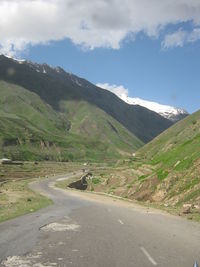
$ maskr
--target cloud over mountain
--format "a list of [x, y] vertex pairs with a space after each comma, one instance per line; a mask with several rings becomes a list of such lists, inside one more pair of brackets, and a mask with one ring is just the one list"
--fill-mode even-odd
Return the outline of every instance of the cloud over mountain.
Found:
[[[26, 49], [28, 45], [46, 44], [52, 41], [62, 40], [68, 38], [75, 44], [91, 49], [98, 47], [107, 47], [115, 49], [120, 48], [121, 43], [127, 36], [136, 36], [139, 32], [143, 32], [150, 37], [158, 37], [165, 27], [170, 24], [179, 24], [185, 22], [192, 22], [195, 30], [200, 24], [200, 1], [194, 0], [161, 0], [124, 0], [122, 5], [122, 0], [75, 0], [2, 0], [0, 3], [0, 51], [3, 53], [14, 54], [18, 51]], [[173, 42], [168, 40], [170, 36], [166, 36], [165, 41], [166, 45]], [[193, 38], [194, 41], [200, 38]]]
[[128, 96], [129, 91], [128, 91], [127, 87], [126, 89], [123, 85], [116, 86], [118, 85], [111, 85], [107, 83], [97, 83], [96, 86], [101, 87], [99, 88], [105, 89], [109, 91], [110, 91], [115, 94], [119, 97], [122, 95]]

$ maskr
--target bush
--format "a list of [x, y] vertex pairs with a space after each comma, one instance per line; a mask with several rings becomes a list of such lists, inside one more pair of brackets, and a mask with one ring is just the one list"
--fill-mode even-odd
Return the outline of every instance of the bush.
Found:
[[157, 173], [157, 175], [158, 179], [162, 181], [163, 180], [168, 176], [169, 172], [161, 169], [162, 170], [158, 170]]

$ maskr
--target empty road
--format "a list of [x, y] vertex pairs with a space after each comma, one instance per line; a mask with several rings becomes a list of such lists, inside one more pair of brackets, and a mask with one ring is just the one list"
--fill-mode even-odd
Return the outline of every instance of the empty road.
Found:
[[[118, 200], [106, 197], [81, 192], [67, 191], [55, 188], [54, 183], [58, 177], [44, 180], [31, 185], [33, 189], [43, 194], [48, 196], [53, 200], [54, 204], [46, 208], [40, 210], [0, 224], [0, 266], [42, 267], [45, 266], [51, 267], [56, 266], [97, 267], [147, 267], [151, 266], [180, 267], [192, 267], [195, 260], [200, 261], [200, 224], [189, 221], [157, 211], [145, 208]], [[72, 176], [72, 173], [63, 177], [67, 179]]]

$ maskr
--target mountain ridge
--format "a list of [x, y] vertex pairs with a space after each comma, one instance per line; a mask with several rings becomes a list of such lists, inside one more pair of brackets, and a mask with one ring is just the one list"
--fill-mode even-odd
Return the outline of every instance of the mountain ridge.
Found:
[[41, 64], [26, 62], [20, 62], [7, 58], [4, 56], [0, 56], [0, 79], [19, 85], [39, 95], [44, 101], [52, 106], [55, 110], [59, 111], [61, 110], [60, 103], [61, 100], [70, 101], [70, 100], [77, 101], [85, 101], [96, 106], [114, 118], [143, 142], [147, 143], [163, 131], [172, 125], [174, 123], [164, 118], [158, 114], [143, 107], [129, 105], [110, 92], [101, 89], [84, 79], [72, 74], [65, 72], [61, 67], [53, 68], [45, 64], [39, 65]]
[[[121, 94], [113, 92], [115, 94], [121, 99], [128, 104], [133, 105], [138, 105], [146, 108], [157, 113], [165, 118], [170, 120], [174, 122], [176, 122], [182, 119], [188, 115], [190, 114], [185, 110], [181, 108], [177, 108], [172, 106], [161, 104], [160, 104], [156, 102], [144, 100], [140, 98], [136, 97], [129, 97], [125, 94]], [[80, 84], [80, 79], [84, 80], [86, 80], [75, 75], [65, 71], [64, 69], [58, 66], [57, 67], [53, 67], [49, 65], [44, 63], [42, 64], [34, 63], [30, 61], [23, 59], [19, 59], [13, 58], [9, 56], [3, 55], [6, 57], [19, 63], [19, 64], [23, 64], [25, 63], [31, 65], [38, 72], [46, 74], [48, 72], [45, 68], [54, 70], [55, 71], [59, 73], [65, 73], [71, 75], [72, 79], [78, 86], [82, 86], [81, 82]], [[102, 86], [101, 88], [101, 84], [96, 84], [96, 86], [102, 89], [104, 89], [109, 91], [110, 90]]]

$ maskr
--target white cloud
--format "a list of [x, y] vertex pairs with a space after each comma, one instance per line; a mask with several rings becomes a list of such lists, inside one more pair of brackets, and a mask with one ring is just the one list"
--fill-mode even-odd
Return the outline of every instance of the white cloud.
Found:
[[109, 91], [110, 91], [115, 94], [119, 97], [122, 98], [120, 97], [125, 96], [127, 97], [129, 92], [128, 89], [127, 89], [122, 85], [119, 86], [115, 85], [111, 85], [107, 83], [101, 84], [103, 83], [97, 83], [96, 86], [101, 87], [99, 88], [105, 89]]
[[166, 35], [162, 44], [163, 48], [167, 49], [168, 48], [175, 47], [179, 47], [177, 46], [181, 47], [183, 46], [187, 38], [187, 32], [182, 30], [179, 30], [173, 33], [169, 34]]
[[14, 54], [18, 51], [24, 50], [28, 45], [45, 44], [50, 42], [69, 38], [74, 44], [93, 49], [97, 47], [107, 47], [115, 49], [119, 48], [122, 41], [129, 35], [135, 36], [141, 31], [150, 37], [158, 37], [160, 32], [169, 24], [177, 24], [184, 22], [191, 21], [195, 25], [200, 25], [200, 0], [122, 0], [87, 0], [0, 0], [0, 51]]
[[196, 28], [191, 31], [192, 32], [185, 31], [181, 29], [173, 33], [169, 34], [166, 35], [162, 44], [163, 48], [166, 49], [174, 47], [182, 47], [186, 44], [188, 43], [192, 43], [200, 39], [200, 28]]

